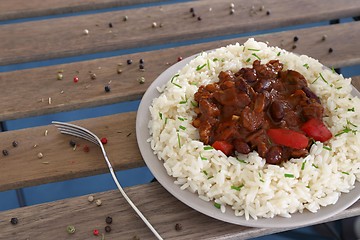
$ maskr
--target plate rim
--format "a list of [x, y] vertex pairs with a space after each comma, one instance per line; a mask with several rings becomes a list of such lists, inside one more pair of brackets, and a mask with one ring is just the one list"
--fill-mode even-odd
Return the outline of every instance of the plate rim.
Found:
[[[148, 126], [150, 118], [150, 113], [149, 108], [154, 98], [160, 95], [156, 87], [161, 87], [167, 83], [171, 78], [174, 75], [199, 54], [199, 53], [186, 58], [181, 61], [176, 63], [168, 68], [159, 75], [148, 88], [142, 98], [136, 116], [136, 136], [139, 149], [144, 160], [147, 166], [153, 175], [162, 186], [171, 194], [180, 201], [196, 211], [221, 221], [238, 225], [253, 227], [276, 228], [288, 228], [301, 227], [315, 224], [323, 221], [335, 215], [353, 205], [360, 197], [360, 182], [356, 181], [355, 186], [349, 193], [342, 193], [336, 203], [325, 207], [321, 207], [315, 214], [305, 209], [303, 213], [298, 212], [291, 214], [290, 218], [278, 216], [271, 218], [262, 218], [246, 220], [244, 216], [235, 216], [234, 211], [227, 205], [225, 214], [211, 204], [213, 201], [207, 202], [199, 198], [197, 193], [192, 193], [188, 190], [181, 190], [179, 185], [175, 184], [175, 178], [167, 174], [165, 167], [163, 165], [163, 160], [159, 160], [152, 150], [149, 142], [146, 141], [150, 138]], [[352, 86], [353, 90], [350, 94], [360, 96], [360, 92]]]

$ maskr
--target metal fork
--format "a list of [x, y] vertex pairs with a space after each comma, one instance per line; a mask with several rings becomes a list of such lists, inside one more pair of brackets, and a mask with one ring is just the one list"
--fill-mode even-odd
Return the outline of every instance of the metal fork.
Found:
[[163, 239], [155, 229], [131, 200], [127, 195], [121, 186], [118, 180], [111, 164], [108, 158], [105, 150], [103, 145], [101, 141], [95, 134], [88, 130], [82, 127], [72, 124], [61, 122], [56, 121], [52, 121], [52, 125], [53, 124], [59, 129], [61, 133], [75, 136], [76, 137], [82, 138], [91, 142], [97, 145], [101, 148], [102, 152], [107, 164], [112, 177], [120, 192], [129, 204], [143, 221], [158, 239], [161, 240]]

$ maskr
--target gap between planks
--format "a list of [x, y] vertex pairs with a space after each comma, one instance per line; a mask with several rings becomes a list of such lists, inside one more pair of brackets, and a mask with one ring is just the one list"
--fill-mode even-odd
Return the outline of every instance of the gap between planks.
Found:
[[[41, 115], [117, 103], [124, 101], [140, 99], [143, 94], [153, 81], [165, 70], [171, 65], [176, 63], [179, 56], [184, 58], [203, 51], [220, 47], [237, 42], [242, 43], [246, 41], [247, 37], [232, 39], [179, 47], [94, 60], [18, 71], [0, 73], [0, 88], [3, 92], [0, 96], [1, 121]], [[327, 66], [336, 68], [360, 64], [360, 46], [357, 41], [360, 37], [360, 22], [353, 22], [349, 23], [318, 27], [254, 36], [257, 41], [267, 41], [273, 46], [279, 46], [289, 51], [314, 57]], [[139, 70], [139, 61], [142, 57], [145, 62], [145, 71]], [[294, 44], [294, 35], [299, 37], [295, 50], [292, 48]], [[111, 91], [107, 93], [103, 90], [105, 85], [110, 85]], [[139, 84], [139, 77], [145, 77], [145, 84]], [[58, 70], [63, 76], [63, 80], [57, 80]], [[72, 81], [76, 75], [79, 79], [78, 84]], [[91, 80], [91, 73], [96, 74], [96, 80]], [[132, 59], [133, 63], [129, 65], [126, 64], [127, 59]], [[334, 53], [328, 53], [328, 48], [333, 48]], [[326, 41], [321, 40], [323, 35], [327, 35]], [[123, 72], [118, 74], [118, 68]], [[16, 89], [16, 95], [14, 95], [14, 89]], [[51, 104], [48, 103], [51, 98]]]
[[[113, 218], [112, 229], [111, 233], [105, 233], [105, 239], [132, 239], [136, 236], [142, 239], [155, 239], [151, 232], [125, 201], [118, 191], [108, 191], [108, 192], [92, 194], [97, 199], [101, 199], [103, 204], [99, 207], [87, 201], [89, 195], [64, 200], [0, 212], [0, 224], [2, 239], [35, 239], [39, 240], [58, 239], [78, 239], [91, 238], [93, 229], [99, 229], [100, 233], [104, 233], [105, 219], [108, 215]], [[164, 239], [246, 239], [289, 230], [284, 228], [253, 228], [226, 223], [207, 216], [192, 209], [178, 200], [169, 193], [158, 183], [145, 184], [124, 189], [131, 199], [159, 232]], [[360, 215], [360, 202], [358, 201], [349, 208], [325, 221], [331, 221]], [[72, 237], [65, 231], [68, 225], [75, 225], [76, 231]], [[12, 217], [17, 217], [19, 221], [18, 225], [12, 226], [9, 222]], [[178, 222], [182, 227], [182, 231], [176, 231], [175, 226]]]
[[[339, 1], [335, 0], [322, 0], [314, 1], [302, 0], [296, 1], [286, 0], [270, 0], [265, 3], [258, 1], [239, 1], [227, 0], [225, 1], [200, 1], [181, 3], [152, 7], [140, 8], [103, 13], [35, 21], [16, 24], [0, 25], [0, 50], [0, 65], [20, 63], [80, 55], [101, 52], [163, 44], [164, 43], [173, 43], [186, 40], [203, 39], [209, 37], [243, 33], [275, 28], [356, 16], [360, 9], [360, 1], [354, 0]], [[234, 1], [237, 7], [235, 13], [230, 16], [229, 3]], [[196, 10], [197, 17], [193, 17], [189, 10], [192, 6]], [[258, 10], [264, 4], [264, 11], [257, 10], [253, 13], [252, 6]], [[157, 23], [160, 27], [152, 28], [153, 21]], [[129, 16], [128, 21], [123, 21], [124, 15]], [[89, 29], [89, 35], [84, 34], [85, 29]], [[109, 29], [109, 21], [114, 25]], [[271, 14], [265, 14], [269, 10]], [[202, 20], [196, 20], [200, 16]], [[208, 11], [211, 6], [212, 11]]]

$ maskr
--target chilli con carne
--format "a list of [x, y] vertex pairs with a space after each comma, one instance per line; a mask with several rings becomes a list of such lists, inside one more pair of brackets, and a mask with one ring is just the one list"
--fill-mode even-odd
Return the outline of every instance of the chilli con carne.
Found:
[[242, 68], [238, 72], [224, 71], [220, 72], [218, 82], [209, 84], [205, 86], [200, 86], [193, 98], [199, 103], [195, 110], [197, 116], [193, 121], [193, 125], [198, 129], [201, 141], [212, 146], [216, 149], [222, 151], [227, 155], [233, 155], [235, 151], [245, 154], [255, 150], [270, 164], [278, 164], [291, 158], [307, 156], [312, 139], [324, 142], [332, 137], [331, 133], [322, 121], [324, 109], [321, 104], [320, 99], [310, 89], [305, 78], [299, 72], [291, 70], [283, 70], [283, 64], [276, 60], [272, 60], [265, 64], [261, 64], [260, 60], [254, 60], [252, 68]]

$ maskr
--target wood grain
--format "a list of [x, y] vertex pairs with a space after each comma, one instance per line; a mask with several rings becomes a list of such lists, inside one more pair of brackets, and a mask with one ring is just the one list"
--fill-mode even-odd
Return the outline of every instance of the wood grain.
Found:
[[[108, 170], [99, 147], [84, 140], [61, 134], [54, 126], [44, 126], [0, 133], [0, 150], [7, 149], [10, 155], [6, 156], [0, 155], [0, 191], [19, 188], [75, 178], [94, 175], [101, 173], [108, 172]], [[144, 164], [137, 145], [135, 131], [135, 120], [136, 112], [121, 114], [74, 122], [77, 124], [87, 128], [97, 134], [100, 138], [105, 137], [109, 140], [105, 147], [109, 158], [112, 163], [115, 170], [121, 170], [143, 166]], [[72, 139], [76, 141], [78, 145], [74, 151], [69, 143]], [[85, 152], [83, 148], [86, 144], [90, 149], [90, 152]], [[18, 147], [11, 146], [13, 141], [18, 141]], [[42, 158], [37, 157], [39, 153], [43, 154]], [[44, 135], [47, 130], [47, 136]]]
[[2, 0], [0, 3], [0, 21], [6, 20], [35, 17], [78, 12], [85, 11], [94, 10], [132, 5], [146, 3], [162, 1], [160, 0], [94, 0], [90, 1], [86, 0], [53, 0], [49, 1], [37, 0]]
[[[93, 203], [89, 203], [86, 196], [79, 197], [12, 210], [0, 213], [0, 227], [2, 231], [1, 239], [31, 239], [44, 240], [53, 239], [55, 235], [57, 239], [96, 239], [92, 234], [93, 229], [97, 229], [104, 234], [105, 220], [107, 216], [113, 217], [112, 229], [111, 233], [105, 233], [105, 239], [132, 239], [136, 236], [142, 239], [155, 239], [151, 232], [125, 201], [117, 190], [94, 194], [95, 199], [101, 199], [103, 204], [99, 207]], [[176, 199], [157, 183], [150, 184], [127, 188], [126, 192], [133, 201], [153, 225], [164, 239], [180, 239], [184, 240], [191, 239], [245, 239], [288, 230], [284, 228], [251, 228], [222, 222], [197, 212]], [[330, 221], [360, 215], [360, 203], [359, 201], [348, 209], [325, 221]], [[75, 235], [69, 235], [66, 231], [67, 225], [73, 225], [76, 229]], [[19, 221], [18, 225], [12, 225], [8, 222], [12, 217], [17, 217]], [[175, 227], [177, 223], [182, 225], [182, 230], [176, 232]]]
[[[224, 1], [201, 1], [171, 4], [162, 6], [142, 8], [70, 17], [3, 25], [0, 26], [0, 65], [10, 64], [49, 59], [115, 50], [177, 42], [186, 40], [201, 39], [209, 37], [248, 32], [273, 28], [354, 16], [359, 13], [360, 1], [356, 0], [320, 0], [316, 1], [302, 0], [297, 1], [287, 0], [270, 0], [265, 3], [259, 0], [249, 1], [239, 1], [228, 0]], [[235, 14], [229, 14], [229, 3], [234, 1], [237, 7]], [[193, 7], [202, 20], [198, 21], [196, 17], [192, 17], [188, 10]], [[252, 6], [258, 10], [264, 4], [264, 11], [256, 10], [256, 13], [252, 13]], [[129, 16], [129, 21], [123, 22], [123, 15]], [[160, 27], [152, 28], [153, 21], [157, 23]], [[89, 29], [89, 35], [84, 35], [84, 29]], [[113, 22], [113, 28], [109, 28], [108, 22]], [[270, 10], [269, 16], [265, 13]], [[211, 6], [212, 11], [208, 11]]]
[[[52, 113], [116, 103], [123, 101], [139, 99], [157, 76], [171, 65], [177, 62], [178, 56], [187, 57], [202, 51], [216, 48], [237, 42], [243, 43], [248, 37], [238, 38], [153, 51], [94, 60], [11, 72], [0, 73], [0, 88], [3, 92], [0, 96], [0, 121]], [[318, 59], [327, 66], [341, 67], [360, 64], [360, 46], [357, 41], [360, 37], [360, 21], [350, 23], [318, 27], [255, 36], [257, 41], [267, 41], [273, 46], [278, 46], [300, 54], [305, 54]], [[139, 61], [142, 57], [145, 62], [145, 71], [139, 70]], [[296, 44], [296, 49], [292, 49], [294, 36], [298, 36], [299, 40]], [[62, 70], [63, 80], [57, 80], [58, 70]], [[110, 83], [111, 91], [105, 94], [104, 87]], [[145, 77], [145, 84], [139, 84], [138, 78]], [[96, 79], [92, 81], [90, 72], [96, 74]], [[72, 82], [75, 76], [79, 77], [79, 83]], [[327, 53], [330, 46], [335, 51], [331, 54]], [[128, 66], [126, 62], [130, 58], [134, 63]], [[323, 35], [327, 35], [327, 41], [321, 41]], [[122, 70], [121, 74], [116, 73], [118, 69]], [[48, 103], [51, 97], [51, 104]]]

